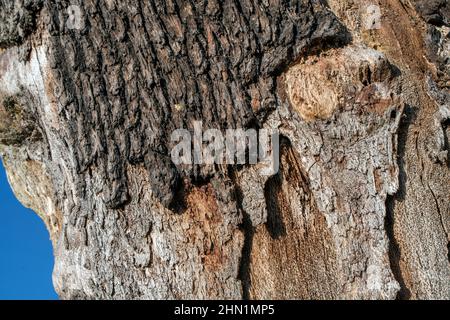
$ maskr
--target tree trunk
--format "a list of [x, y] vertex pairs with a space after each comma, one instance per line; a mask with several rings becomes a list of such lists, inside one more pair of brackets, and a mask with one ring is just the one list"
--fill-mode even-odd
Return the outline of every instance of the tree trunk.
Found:
[[[450, 69], [449, 8], [448, 1], [381, 0], [375, 5], [369, 0], [230, 0], [106, 1], [85, 0], [0, 0], [0, 151], [11, 184], [19, 200], [39, 214], [49, 229], [55, 253], [54, 284], [61, 299], [386, 299], [450, 299], [449, 232], [450, 227], [448, 138]], [[280, 133], [280, 171], [269, 177], [262, 175], [257, 165], [176, 165], [171, 158], [171, 132], [183, 128], [193, 130], [193, 121], [202, 121], [204, 129], [277, 129]]]

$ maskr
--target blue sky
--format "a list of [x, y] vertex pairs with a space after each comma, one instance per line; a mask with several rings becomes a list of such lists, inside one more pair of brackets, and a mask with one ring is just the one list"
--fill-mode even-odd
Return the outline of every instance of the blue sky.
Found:
[[49, 236], [44, 224], [36, 214], [29, 210], [24, 208], [16, 199], [7, 181], [6, 174], [0, 160], [0, 299], [43, 299], [45, 300], [58, 298], [53, 288], [52, 280], [51, 276], [53, 267], [53, 255], [51, 243]]

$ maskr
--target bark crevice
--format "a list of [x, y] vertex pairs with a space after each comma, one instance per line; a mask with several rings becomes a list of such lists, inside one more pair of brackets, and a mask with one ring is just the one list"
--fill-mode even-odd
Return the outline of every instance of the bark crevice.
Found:
[[[250, 215], [246, 212], [242, 206], [243, 194], [239, 186], [235, 180], [235, 195], [238, 206], [238, 210], [242, 213], [242, 222], [239, 227], [242, 232], [243, 232], [244, 238], [239, 265], [239, 269], [238, 278], [241, 282], [242, 286], [242, 300], [250, 300], [251, 298], [250, 291], [251, 293], [251, 259], [253, 247], [253, 241], [255, 230]], [[234, 172], [232, 177], [235, 178]]]
[[411, 291], [407, 286], [404, 277], [400, 264], [401, 258], [401, 251], [399, 245], [395, 236], [394, 227], [395, 219], [394, 212], [395, 202], [398, 201], [395, 196], [388, 195], [386, 202], [386, 208], [385, 229], [387, 236], [389, 240], [389, 251], [388, 251], [391, 270], [396, 280], [400, 286], [400, 290], [398, 291], [396, 299], [399, 300], [409, 300], [411, 296]]
[[409, 300], [411, 296], [411, 292], [405, 281], [402, 269], [400, 265], [401, 261], [401, 250], [395, 235], [395, 208], [396, 202], [403, 201], [405, 200], [407, 189], [407, 174], [405, 168], [405, 155], [410, 125], [412, 124], [416, 116], [416, 109], [406, 104], [404, 108], [397, 132], [397, 163], [399, 170], [399, 183], [397, 192], [392, 195], [387, 194], [386, 203], [386, 207], [385, 230], [389, 240], [389, 253], [390, 266], [396, 280], [400, 284], [400, 289], [397, 294], [397, 300]]
[[279, 173], [268, 179], [264, 189], [264, 193], [266, 201], [267, 213], [267, 218], [266, 227], [272, 239], [277, 239], [286, 235], [286, 227], [283, 221], [283, 219], [279, 201], [278, 198], [281, 191], [281, 187], [282, 179]]

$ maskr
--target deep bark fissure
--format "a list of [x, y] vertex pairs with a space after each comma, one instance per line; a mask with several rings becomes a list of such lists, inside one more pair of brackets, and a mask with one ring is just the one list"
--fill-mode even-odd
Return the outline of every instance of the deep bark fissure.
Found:
[[387, 195], [386, 204], [385, 230], [389, 240], [389, 254], [390, 266], [396, 280], [400, 285], [400, 289], [397, 295], [397, 299], [402, 300], [409, 300], [411, 296], [411, 291], [407, 286], [404, 278], [402, 269], [400, 265], [401, 259], [401, 250], [395, 235], [395, 204], [399, 201], [404, 201], [406, 195], [407, 175], [405, 168], [405, 154], [409, 131], [410, 126], [414, 120], [416, 115], [416, 110], [407, 104], [404, 108], [397, 132], [397, 164], [399, 168], [399, 182], [398, 191], [393, 195]]
[[389, 258], [391, 270], [396, 280], [400, 286], [400, 290], [398, 291], [396, 299], [399, 300], [409, 300], [411, 296], [411, 290], [407, 287], [400, 264], [401, 258], [401, 251], [396, 239], [394, 229], [394, 225], [395, 221], [394, 212], [395, 202], [398, 201], [395, 196], [388, 195], [386, 202], [386, 209], [385, 228], [387, 236], [389, 240]]
[[286, 228], [284, 224], [278, 197], [280, 197], [282, 179], [281, 181], [280, 173], [279, 173], [267, 180], [264, 190], [265, 200], [266, 200], [267, 214], [267, 218], [266, 227], [272, 239], [277, 239], [281, 237], [286, 235]]
[[243, 195], [241, 190], [236, 180], [235, 173], [233, 170], [232, 175], [235, 186], [235, 195], [238, 206], [238, 208], [242, 215], [242, 222], [239, 229], [243, 232], [244, 238], [244, 242], [242, 248], [239, 266], [238, 278], [241, 282], [242, 286], [242, 300], [250, 300], [251, 282], [250, 270], [251, 266], [251, 258], [253, 247], [253, 238], [255, 233], [255, 229], [252, 223], [250, 216], [244, 209], [242, 206]]
[[251, 266], [251, 256], [253, 248], [253, 237], [255, 232], [251, 221], [249, 215], [244, 212], [243, 217], [243, 222], [241, 228], [244, 234], [244, 242], [242, 250], [239, 271], [238, 279], [242, 282], [242, 300], [251, 300], [250, 292], [252, 283], [251, 282], [250, 270]]

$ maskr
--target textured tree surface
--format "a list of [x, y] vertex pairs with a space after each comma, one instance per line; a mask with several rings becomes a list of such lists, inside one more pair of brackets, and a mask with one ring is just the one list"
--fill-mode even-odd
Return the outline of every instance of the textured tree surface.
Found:
[[[41, 216], [49, 229], [55, 253], [54, 285], [61, 298], [68, 299], [420, 299], [450, 299], [449, 231], [450, 227], [448, 136], [450, 113], [450, 6], [448, 1], [392, 0], [297, 0], [124, 0], [0, 0], [0, 153], [18, 200]], [[275, 176], [264, 176], [257, 165], [175, 165], [170, 158], [172, 130], [192, 127], [195, 120], [202, 120], [204, 129], [251, 128], [278, 129], [281, 135], [280, 170]], [[81, 19], [74, 29], [69, 5], [80, 7]]]

